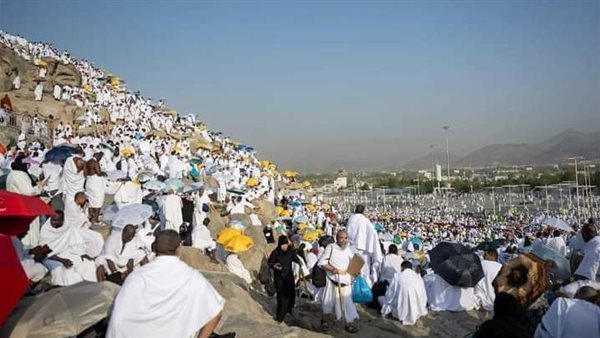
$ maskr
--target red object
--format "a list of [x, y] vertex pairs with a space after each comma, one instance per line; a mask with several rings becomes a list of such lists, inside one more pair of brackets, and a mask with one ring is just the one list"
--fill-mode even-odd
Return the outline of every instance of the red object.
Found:
[[54, 215], [55, 213], [51, 207], [38, 197], [27, 196], [0, 190], [0, 234], [13, 236], [25, 233], [28, 229], [30, 223], [37, 217], [41, 215]]
[[0, 293], [0, 327], [5, 321], [21, 298], [28, 286], [28, 278], [19, 260], [12, 243], [11, 237], [0, 234], [0, 290], [2, 290]]

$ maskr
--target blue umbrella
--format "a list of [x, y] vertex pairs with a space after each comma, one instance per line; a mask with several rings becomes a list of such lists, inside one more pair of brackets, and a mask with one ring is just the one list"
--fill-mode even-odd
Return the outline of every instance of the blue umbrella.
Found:
[[56, 164], [63, 165], [66, 160], [69, 157], [74, 153], [75, 149], [69, 146], [58, 146], [51, 149], [46, 153], [44, 157], [45, 161], [51, 162]]
[[164, 191], [170, 191], [172, 190], [176, 192], [180, 192], [182, 191], [184, 187], [184, 183], [179, 179], [174, 178], [170, 178], [164, 182], [165, 186]]

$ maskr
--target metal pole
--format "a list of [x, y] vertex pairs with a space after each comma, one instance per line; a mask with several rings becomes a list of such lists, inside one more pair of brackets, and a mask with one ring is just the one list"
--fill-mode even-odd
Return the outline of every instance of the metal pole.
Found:
[[577, 157], [574, 158], [575, 170], [575, 181], [576, 185], [577, 211], [577, 218], [578, 218], [577, 222], [579, 223], [581, 220], [580, 208], [579, 195], [578, 176], [577, 161]]
[[548, 192], [548, 185], [545, 186], [546, 203], [546, 213], [549, 213], [549, 209]]

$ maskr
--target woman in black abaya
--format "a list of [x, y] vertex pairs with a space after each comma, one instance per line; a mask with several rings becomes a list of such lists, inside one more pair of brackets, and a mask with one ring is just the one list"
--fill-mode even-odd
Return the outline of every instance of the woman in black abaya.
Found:
[[275, 319], [279, 322], [282, 322], [287, 313], [292, 313], [292, 310], [295, 304], [295, 287], [294, 276], [292, 266], [292, 262], [300, 262], [294, 250], [290, 245], [287, 236], [280, 236], [278, 239], [278, 246], [270, 255], [268, 261], [269, 266], [274, 272], [274, 281], [277, 297], [277, 311]]

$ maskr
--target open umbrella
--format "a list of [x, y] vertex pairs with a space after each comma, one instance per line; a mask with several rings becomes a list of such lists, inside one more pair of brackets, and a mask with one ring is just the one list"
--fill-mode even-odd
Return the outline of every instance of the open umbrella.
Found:
[[147, 219], [151, 217], [153, 213], [152, 206], [145, 204], [131, 204], [125, 206], [118, 211], [112, 223], [112, 226], [118, 228], [123, 228], [129, 224], [136, 225], [144, 223]]
[[496, 293], [505, 292], [514, 296], [521, 304], [523, 308], [527, 308], [541, 296], [545, 292], [549, 285], [549, 264], [533, 254], [521, 254], [518, 257], [507, 262], [503, 265], [493, 283]]
[[199, 182], [195, 182], [190, 184], [185, 185], [183, 189], [182, 190], [183, 193], [189, 193], [194, 192], [199, 190], [203, 187], [203, 183]]
[[301, 215], [293, 219], [293, 222], [298, 223], [308, 223], [310, 221], [307, 215]]
[[248, 250], [252, 248], [254, 244], [252, 238], [248, 236], [242, 235], [237, 236], [233, 237], [226, 242], [224, 246], [225, 250], [229, 252], [236, 253], [243, 252]]
[[106, 175], [107, 180], [112, 181], [116, 181], [125, 178], [127, 175], [124, 171], [116, 170], [115, 171], [107, 172], [107, 177]]
[[227, 192], [229, 192], [233, 194], [241, 195], [245, 194], [245, 191], [244, 190], [234, 189], [227, 189]]
[[243, 235], [243, 233], [241, 230], [233, 228], [226, 228], [222, 230], [217, 234], [217, 243], [225, 245], [224, 244], [229, 240], [234, 237]]
[[537, 241], [532, 245], [530, 253], [536, 256], [541, 259], [551, 263], [550, 270], [550, 277], [554, 282], [559, 284], [566, 279], [570, 278], [571, 274], [570, 266], [569, 261], [566, 257], [541, 242]]
[[306, 242], [307, 241], [311, 242], [317, 240], [320, 236], [319, 237], [319, 232], [315, 231], [312, 231], [304, 233], [303, 238]]
[[[3, 278], [0, 278], [0, 287], [2, 291], [0, 294], [0, 325], [1, 327], [5, 320], [13, 310], [15, 306], [29, 285], [28, 278], [14, 249], [12, 242], [11, 237], [0, 234], [0, 252], [3, 252], [0, 256], [0, 274]], [[7, 337], [11, 335], [6, 335], [0, 334], [0, 336]]]
[[249, 187], [254, 187], [258, 185], [260, 183], [258, 179], [253, 177], [251, 178], [249, 178], [246, 182], [246, 186]]
[[0, 234], [11, 236], [22, 234], [27, 231], [30, 223], [37, 217], [41, 215], [47, 215], [51, 216], [55, 214], [54, 210], [38, 197], [27, 196], [10, 192], [4, 190], [0, 190]]
[[101, 282], [97, 283], [87, 282], [81, 282], [76, 284], [51, 290], [33, 297], [26, 297], [19, 303], [0, 331], [0, 336], [17, 338], [26, 337], [30, 338], [41, 337], [46, 338], [76, 336], [103, 319], [107, 317], [109, 309], [120, 288], [117, 284], [109, 282]]
[[170, 191], [172, 190], [176, 192], [180, 192], [182, 191], [184, 187], [184, 183], [179, 179], [174, 178], [170, 178], [164, 182], [165, 186], [164, 191]]
[[119, 209], [117, 205], [113, 203], [109, 205], [104, 209], [102, 218], [106, 221], [113, 221], [116, 217], [116, 216], [119, 211]]
[[429, 252], [432, 270], [450, 284], [462, 287], [473, 287], [485, 276], [481, 265], [480, 258], [464, 245], [458, 243], [442, 242]]
[[148, 190], [155, 191], [160, 191], [164, 190], [166, 186], [165, 183], [155, 180], [151, 181], [149, 181], [143, 184], [143, 187]]
[[573, 232], [574, 231], [572, 227], [564, 221], [560, 219], [556, 218], [552, 218], [550, 217], [543, 220], [542, 221], [542, 226], [552, 227], [560, 230]]

